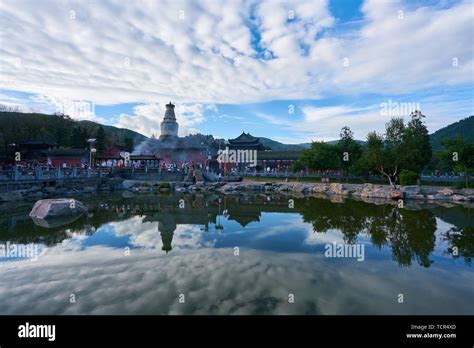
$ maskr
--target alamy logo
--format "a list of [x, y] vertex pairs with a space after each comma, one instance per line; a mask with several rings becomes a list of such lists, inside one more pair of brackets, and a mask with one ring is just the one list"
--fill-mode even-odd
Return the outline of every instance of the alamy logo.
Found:
[[257, 150], [233, 150], [235, 149], [230, 150], [228, 146], [223, 150], [218, 150], [218, 156], [217, 161], [220, 163], [228, 163], [247, 164], [251, 167], [255, 167], [257, 164]]
[[384, 102], [380, 104], [381, 110], [381, 115], [384, 116], [398, 117], [411, 115], [414, 112], [421, 109], [420, 103], [416, 102], [394, 102], [389, 98], [388, 102]]
[[365, 257], [365, 244], [341, 244], [334, 242], [331, 244], [325, 244], [325, 257], [338, 258], [357, 258], [357, 261], [364, 261]]
[[48, 338], [48, 341], [55, 341], [55, 325], [41, 325], [29, 324], [27, 321], [25, 325], [20, 325], [18, 329], [18, 337], [23, 338]]
[[4, 244], [0, 244], [0, 258], [25, 258], [30, 259], [34, 261], [39, 257], [40, 251], [39, 245], [31, 243], [29, 244], [17, 244], [8, 242]]

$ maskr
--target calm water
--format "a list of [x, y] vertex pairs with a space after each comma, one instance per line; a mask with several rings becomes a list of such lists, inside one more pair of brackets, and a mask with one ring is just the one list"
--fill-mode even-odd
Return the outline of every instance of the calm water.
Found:
[[[0, 241], [9, 248], [27, 245], [40, 255], [33, 259], [11, 253], [0, 259], [0, 314], [443, 314], [474, 314], [474, 269], [471, 262], [474, 252], [474, 209], [460, 206], [412, 205], [406, 210], [387, 204], [377, 205], [351, 200], [335, 202], [318, 198], [295, 198], [293, 209], [288, 197], [271, 195], [221, 197], [214, 195], [203, 195], [123, 197], [119, 194], [78, 198], [91, 207], [89, 215], [62, 226], [46, 228], [35, 225], [28, 215], [33, 204], [0, 205]], [[353, 245], [363, 251], [363, 260], [353, 257], [325, 257], [328, 245]]]

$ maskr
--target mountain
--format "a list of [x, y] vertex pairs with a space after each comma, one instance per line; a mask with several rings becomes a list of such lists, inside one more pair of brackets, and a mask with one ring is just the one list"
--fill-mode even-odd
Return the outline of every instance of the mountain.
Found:
[[474, 143], [474, 115], [473, 115], [438, 130], [430, 135], [430, 141], [432, 146], [433, 152], [442, 150], [444, 148], [440, 141], [446, 138], [453, 138], [460, 134], [465, 140], [471, 143]]
[[259, 137], [260, 143], [266, 147], [274, 151], [300, 151], [304, 149], [304, 147], [299, 145], [293, 144], [286, 144], [267, 138], [263, 137]]
[[[54, 143], [60, 148], [83, 148], [88, 146], [87, 138], [96, 138], [101, 124], [90, 121], [76, 121], [65, 115], [51, 115], [39, 113], [24, 113], [17, 110], [12, 111], [7, 108], [0, 107], [0, 151], [7, 150], [9, 144], [14, 144], [26, 141], [31, 141], [50, 142]], [[130, 138], [135, 146], [147, 138], [141, 134], [131, 130], [106, 125], [102, 125], [105, 132], [105, 136], [103, 146], [107, 147], [112, 145], [131, 146]]]
[[[124, 128], [119, 128], [114, 126], [106, 125], [102, 125], [107, 135], [110, 139], [111, 143], [116, 144], [122, 144], [125, 138], [132, 138], [134, 144], [140, 144], [143, 140], [147, 139], [147, 137], [137, 132]], [[91, 134], [95, 134], [97, 130], [101, 125], [92, 121], [83, 120], [77, 122], [79, 126], [87, 129]]]

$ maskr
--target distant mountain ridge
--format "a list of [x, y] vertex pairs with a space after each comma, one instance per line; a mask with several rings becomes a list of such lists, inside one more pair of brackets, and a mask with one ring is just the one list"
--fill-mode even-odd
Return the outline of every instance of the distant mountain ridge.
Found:
[[[148, 137], [142, 134], [132, 130], [125, 128], [121, 128], [113, 126], [107, 125], [102, 125], [108, 136], [112, 137], [112, 143], [118, 144], [122, 143], [124, 139], [128, 137], [132, 139], [135, 145], [140, 143]], [[87, 120], [83, 120], [77, 122], [79, 126], [83, 127], [92, 132], [95, 133], [97, 129], [101, 126], [101, 124], [91, 121]]]
[[[443, 148], [441, 141], [446, 138], [453, 138], [460, 135], [470, 143], [474, 143], [474, 115], [473, 115], [459, 121], [446, 126], [429, 135], [433, 151], [439, 151]], [[122, 144], [125, 138], [129, 138], [133, 139], [133, 143], [136, 145], [149, 138], [144, 135], [135, 131], [125, 128], [120, 128], [108, 125], [102, 125], [107, 134], [112, 144]], [[31, 123], [30, 128], [34, 129], [34, 121], [37, 125], [48, 121], [47, 114], [31, 113], [9, 112], [2, 111], [0, 114], [0, 126], [6, 121], [6, 117], [12, 117], [17, 120], [22, 119]], [[301, 151], [310, 147], [312, 143], [289, 144], [285, 144], [266, 137], [258, 137], [261, 143], [266, 149], [274, 151]], [[80, 121], [74, 121], [76, 125], [86, 129], [91, 136], [95, 135], [101, 124], [91, 121], [84, 120]], [[330, 144], [336, 144], [339, 140], [334, 140], [326, 142]], [[355, 140], [361, 144], [366, 143], [361, 140]]]
[[467, 141], [474, 144], [474, 115], [468, 117], [457, 122], [451, 124], [438, 130], [432, 134], [430, 134], [430, 140], [432, 147], [433, 151], [437, 151], [442, 150], [443, 146], [441, 143], [442, 140], [447, 138], [448, 139], [453, 138], [459, 135], [463, 137]]

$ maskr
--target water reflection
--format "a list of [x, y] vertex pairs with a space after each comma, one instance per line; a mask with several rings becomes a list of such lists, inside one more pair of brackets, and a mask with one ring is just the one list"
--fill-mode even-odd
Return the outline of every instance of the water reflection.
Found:
[[[461, 206], [446, 208], [434, 205], [427, 205], [424, 209], [414, 210], [400, 209], [394, 204], [375, 205], [354, 200], [347, 200], [342, 203], [335, 203], [327, 199], [307, 198], [294, 199], [294, 205], [289, 204], [289, 197], [275, 195], [271, 196], [257, 195], [219, 197], [215, 195], [176, 195], [145, 197], [137, 197], [125, 200], [120, 195], [97, 198], [90, 198], [86, 203], [91, 207], [89, 215], [65, 226], [45, 228], [35, 226], [28, 217], [20, 213], [11, 217], [2, 217], [0, 241], [15, 243], [39, 243], [52, 246], [74, 235], [91, 235], [105, 225], [110, 224], [117, 226], [123, 221], [135, 217], [140, 217], [129, 228], [128, 234], [134, 234], [134, 229], [139, 230], [147, 223], [156, 223], [156, 232], [160, 235], [162, 245], [161, 249], [167, 253], [173, 250], [173, 238], [178, 226], [199, 226], [199, 230], [210, 232], [208, 236], [194, 242], [199, 243], [213, 239], [216, 247], [231, 246], [230, 240], [236, 245], [245, 245], [259, 248], [282, 251], [305, 251], [301, 234], [302, 225], [296, 226], [287, 225], [276, 234], [273, 241], [267, 240], [264, 246], [254, 243], [250, 245], [243, 231], [251, 229], [259, 229], [251, 236], [254, 240], [271, 230], [277, 229], [288, 220], [300, 216], [303, 222], [311, 225], [316, 239], [322, 238], [322, 234], [335, 230], [341, 235], [344, 242], [351, 244], [362, 238], [368, 238], [372, 247], [379, 249], [389, 248], [395, 261], [401, 266], [411, 266], [413, 261], [424, 267], [430, 267], [433, 261], [430, 257], [436, 246], [437, 218], [451, 223], [450, 229], [442, 232], [440, 240], [447, 242], [447, 248], [443, 251], [456, 259], [461, 258], [470, 265], [474, 251], [473, 224], [470, 208]], [[269, 224], [261, 224], [262, 214], [280, 215]], [[289, 232], [293, 235], [286, 248], [278, 244], [278, 239], [287, 237]], [[298, 247], [294, 243], [302, 242]]]
[[[4, 207], [0, 214], [0, 242], [25, 244], [36, 243], [45, 246], [45, 252], [36, 261], [4, 259], [0, 263], [0, 313], [73, 314], [333, 314], [474, 313], [472, 301], [474, 274], [471, 264], [474, 248], [473, 227], [471, 208], [463, 206], [444, 207], [434, 204], [402, 210], [391, 204], [376, 205], [354, 200], [338, 201], [310, 197], [292, 198], [295, 204], [290, 204], [289, 197], [277, 195], [230, 196], [204, 195], [181, 195], [125, 197], [118, 195], [79, 198], [90, 207], [88, 215], [64, 226], [48, 228], [38, 227], [28, 216], [30, 206]], [[348, 259], [324, 258], [324, 246], [331, 242], [365, 244], [365, 262]], [[186, 293], [190, 301], [182, 305], [176, 300], [179, 293]], [[70, 292], [83, 299], [73, 306], [68, 301]], [[398, 293], [403, 293], [407, 301], [402, 307], [397, 301]], [[298, 301], [289, 305], [287, 296], [294, 293]], [[240, 248], [239, 256], [235, 255], [235, 246]]]

